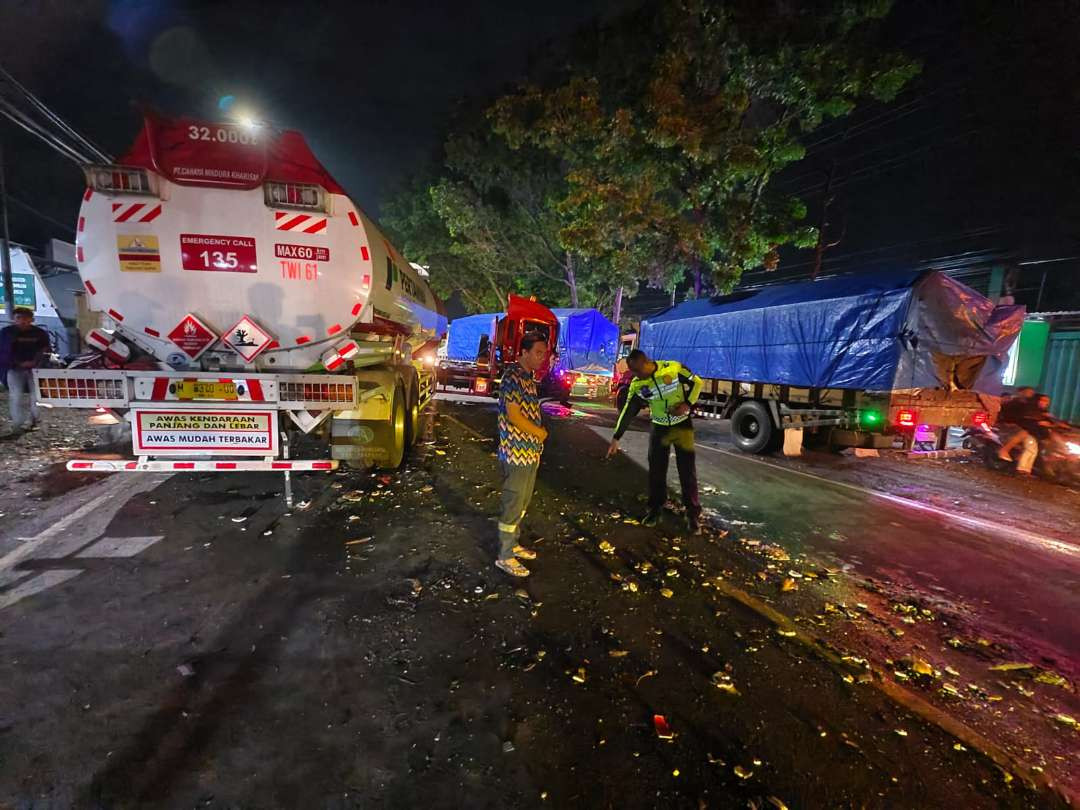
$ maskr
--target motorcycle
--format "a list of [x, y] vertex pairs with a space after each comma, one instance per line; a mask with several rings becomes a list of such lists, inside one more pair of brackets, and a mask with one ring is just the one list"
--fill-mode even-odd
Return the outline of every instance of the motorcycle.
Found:
[[[1050, 481], [1072, 487], [1080, 486], [1080, 427], [1062, 423], [1050, 428], [1047, 436], [1039, 441], [1039, 452], [1032, 470], [1032, 474]], [[964, 433], [963, 446], [976, 452], [981, 457], [988, 468], [1000, 471], [1008, 470], [1015, 462], [1002, 460], [998, 454], [1014, 427], [1010, 426], [991, 427], [984, 424], [969, 429]], [[1013, 453], [1014, 457], [1019, 451], [1018, 447]]]

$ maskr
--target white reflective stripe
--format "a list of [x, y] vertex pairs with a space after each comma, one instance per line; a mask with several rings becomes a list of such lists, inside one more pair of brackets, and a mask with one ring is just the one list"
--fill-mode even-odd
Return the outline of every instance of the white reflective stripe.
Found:
[[513, 534], [517, 532], [518, 524], [507, 524], [500, 522], [498, 524], [498, 530], [501, 532]]
[[338, 460], [235, 460], [219, 460], [179, 461], [151, 460], [143, 462], [132, 460], [82, 460], [76, 459], [68, 462], [66, 466], [68, 470], [90, 472], [180, 472], [187, 471], [196, 472], [301, 471], [329, 471], [337, 469], [339, 464]]

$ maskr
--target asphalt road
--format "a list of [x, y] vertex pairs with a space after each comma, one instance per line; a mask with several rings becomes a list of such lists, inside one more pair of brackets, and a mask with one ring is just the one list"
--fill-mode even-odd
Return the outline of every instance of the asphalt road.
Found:
[[[403, 472], [385, 477], [359, 472], [297, 477], [298, 507], [286, 509], [274, 475], [117, 476], [77, 488], [59, 487], [3, 525], [0, 559], [0, 806], [35, 807], [689, 807], [1053, 807], [1055, 796], [1025, 787], [1024, 779], [880, 689], [879, 674], [858, 656], [833, 654], [810, 636], [846, 639], [849, 648], [880, 625], [874, 610], [890, 611], [894, 596], [764, 539], [778, 513], [765, 504], [715, 492], [715, 529], [702, 538], [679, 539], [674, 523], [659, 532], [634, 525], [644, 473], [630, 458], [601, 463], [605, 442], [585, 420], [556, 416], [525, 538], [541, 553], [528, 580], [511, 581], [492, 566], [498, 484], [492, 452], [493, 409], [440, 405], [443, 414]], [[1012, 693], [964, 698], [986, 714], [1045, 703], [1048, 686], [1023, 673], [1031, 698]], [[939, 666], [936, 637], [945, 619], [920, 615], [903, 642], [925, 631], [922, 653]], [[1006, 654], [995, 640], [984, 649], [951, 651], [983, 668]], [[1048, 774], [1058, 771], [1052, 740], [1031, 736]], [[798, 589], [778, 589], [789, 568], [800, 574]], [[940, 683], [930, 674], [917, 687], [930, 699]], [[798, 521], [791, 517], [779, 534], [798, 534]]]

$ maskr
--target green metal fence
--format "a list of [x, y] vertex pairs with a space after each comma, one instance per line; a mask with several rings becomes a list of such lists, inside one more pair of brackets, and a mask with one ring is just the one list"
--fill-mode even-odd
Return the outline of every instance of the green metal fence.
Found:
[[1051, 331], [1046, 348], [1046, 357], [1042, 379], [1038, 387], [1039, 391], [1051, 396], [1051, 413], [1057, 417], [1073, 423], [1080, 423], [1080, 330]]

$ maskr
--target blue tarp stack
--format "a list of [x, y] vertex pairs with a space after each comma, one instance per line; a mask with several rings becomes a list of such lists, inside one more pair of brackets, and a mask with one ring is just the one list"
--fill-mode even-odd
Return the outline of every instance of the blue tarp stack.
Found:
[[505, 313], [486, 313], [457, 318], [449, 324], [447, 336], [447, 358], [452, 361], [465, 362], [474, 362], [477, 357], [481, 337], [485, 335], [492, 341], [495, 336], [495, 327], [498, 319], [503, 317]]
[[558, 347], [560, 357], [556, 369], [561, 370], [583, 371], [594, 374], [611, 374], [616, 360], [619, 341], [619, 328], [595, 309], [552, 309], [560, 324]]
[[1023, 307], [995, 307], [992, 302], [941, 272], [906, 271], [843, 276], [777, 285], [682, 303], [642, 322], [640, 346], [652, 357], [679, 360], [702, 377], [805, 387], [880, 390], [955, 386], [996, 393], [1007, 350], [1019, 332]]

